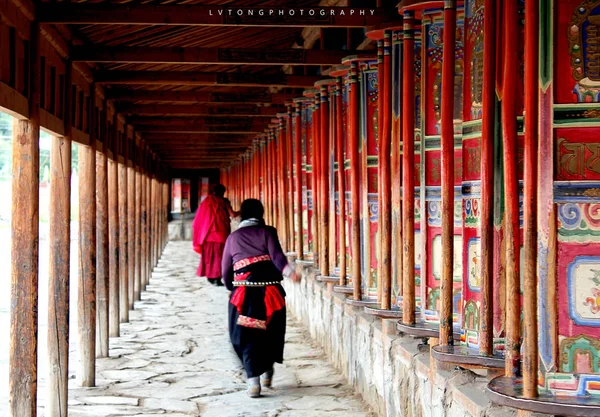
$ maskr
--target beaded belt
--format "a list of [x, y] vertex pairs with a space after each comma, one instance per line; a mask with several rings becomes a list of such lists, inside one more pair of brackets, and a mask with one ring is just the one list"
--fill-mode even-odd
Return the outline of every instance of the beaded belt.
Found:
[[264, 261], [268, 261], [272, 258], [268, 255], [258, 255], [260, 256], [251, 257], [240, 260], [234, 263], [233, 267], [234, 271], [237, 271], [252, 264]]
[[266, 286], [280, 284], [280, 281], [262, 282], [253, 282], [242, 280], [240, 281], [233, 281], [233, 286], [245, 286], [260, 287], [264, 287]]

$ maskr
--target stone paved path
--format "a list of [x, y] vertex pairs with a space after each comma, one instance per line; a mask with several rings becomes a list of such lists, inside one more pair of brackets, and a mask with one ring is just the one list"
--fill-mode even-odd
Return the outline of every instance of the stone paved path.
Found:
[[197, 257], [191, 250], [189, 242], [170, 242], [166, 249], [141, 302], [136, 304], [136, 310], [130, 313], [130, 323], [121, 325], [121, 338], [111, 339], [110, 358], [98, 360], [97, 388], [77, 388], [73, 385], [70, 390], [70, 416], [135, 416], [164, 415], [174, 417], [192, 416], [215, 417], [241, 416], [290, 417], [365, 417], [372, 416], [338, 373], [327, 363], [322, 351], [314, 347], [299, 325], [289, 320], [284, 365], [276, 365], [273, 389], [263, 391], [263, 398], [250, 400], [245, 393], [245, 377], [241, 365], [228, 340], [226, 317], [227, 290], [213, 287], [204, 280], [195, 277]]

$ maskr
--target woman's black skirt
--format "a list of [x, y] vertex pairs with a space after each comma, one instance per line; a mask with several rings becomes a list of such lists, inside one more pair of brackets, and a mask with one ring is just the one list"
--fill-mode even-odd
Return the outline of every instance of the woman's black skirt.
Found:
[[[248, 378], [256, 377], [272, 369], [275, 362], [282, 363], [285, 338], [286, 322], [286, 311], [285, 307], [273, 313], [266, 330], [237, 325], [239, 315], [237, 307], [229, 302], [229, 329], [231, 342], [236, 352], [241, 359]], [[244, 301], [241, 315], [248, 317], [259, 318], [266, 318], [265, 297], [266, 287], [246, 287]], [[274, 285], [284, 298], [285, 292], [280, 284]], [[236, 292], [240, 287], [235, 287], [232, 293], [232, 298]]]

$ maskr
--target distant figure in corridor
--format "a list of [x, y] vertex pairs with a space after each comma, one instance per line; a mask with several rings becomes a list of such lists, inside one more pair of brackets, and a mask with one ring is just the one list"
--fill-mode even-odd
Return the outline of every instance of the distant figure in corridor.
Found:
[[262, 203], [254, 198], [243, 201], [241, 208], [242, 220], [237, 230], [229, 236], [226, 243], [222, 261], [222, 274], [226, 287], [232, 292], [229, 305], [229, 328], [231, 341], [236, 352], [242, 361], [248, 378], [248, 395], [253, 398], [260, 396], [261, 386], [270, 387], [273, 375], [273, 366], [275, 362], [282, 364], [286, 325], [285, 293], [280, 283], [285, 276], [296, 282], [300, 280], [282, 250], [275, 227], [266, 226], [263, 219], [264, 209]]
[[206, 277], [211, 284], [219, 286], [223, 286], [221, 279], [221, 261], [226, 240], [231, 232], [231, 222], [230, 218], [238, 215], [240, 213], [234, 212], [229, 201], [224, 196], [226, 189], [222, 184], [215, 185], [211, 194], [204, 199], [197, 211], [193, 224], [193, 248], [201, 257], [197, 272], [197, 276], [202, 277]]

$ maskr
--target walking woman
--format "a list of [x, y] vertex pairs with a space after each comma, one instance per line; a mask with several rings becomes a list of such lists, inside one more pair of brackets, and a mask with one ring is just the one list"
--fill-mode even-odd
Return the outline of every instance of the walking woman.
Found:
[[248, 378], [248, 396], [253, 397], [260, 397], [261, 386], [270, 387], [273, 375], [273, 366], [275, 362], [282, 363], [286, 325], [285, 293], [280, 283], [284, 276], [296, 282], [300, 279], [282, 251], [276, 229], [265, 225], [263, 218], [264, 209], [260, 201], [253, 199], [243, 201], [241, 208], [242, 220], [237, 230], [229, 236], [225, 245], [222, 262], [222, 274], [226, 287], [232, 292], [229, 307], [229, 328], [231, 341], [236, 352], [242, 361]]
[[238, 215], [239, 213], [233, 211], [229, 202], [224, 196], [226, 189], [222, 184], [216, 184], [212, 193], [204, 199], [197, 211], [193, 224], [193, 249], [202, 256], [197, 271], [197, 276], [202, 277], [206, 277], [211, 284], [219, 286], [223, 285], [221, 279], [221, 261], [225, 243], [231, 231], [231, 222], [230, 218]]

